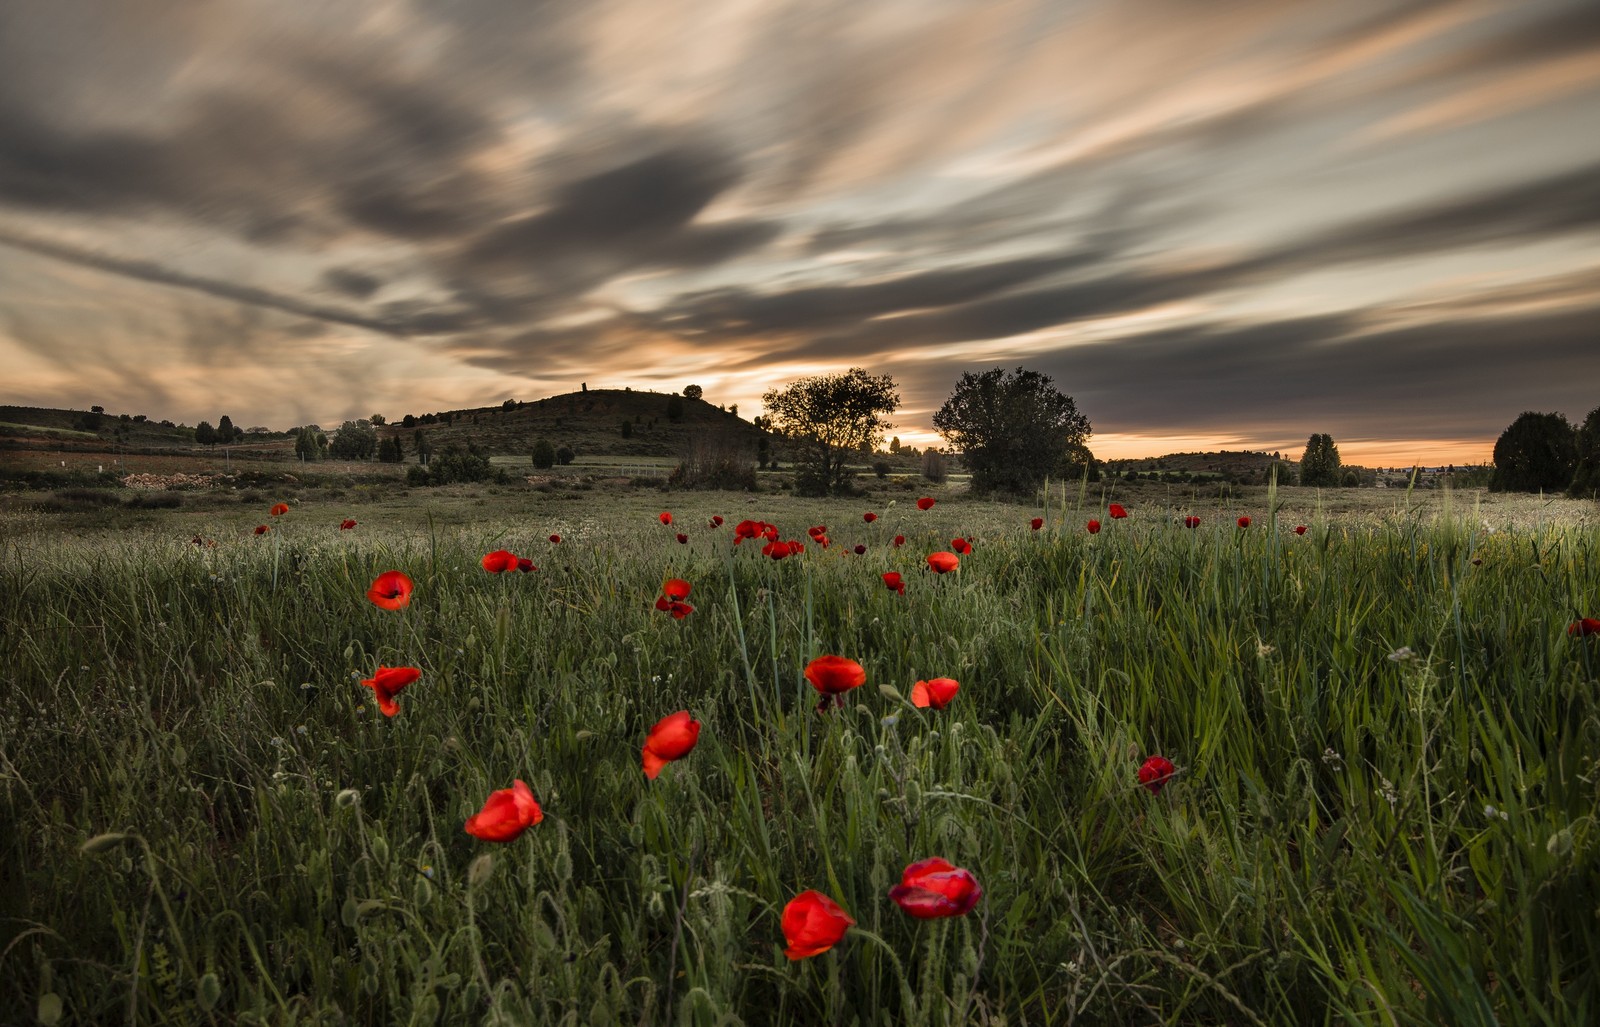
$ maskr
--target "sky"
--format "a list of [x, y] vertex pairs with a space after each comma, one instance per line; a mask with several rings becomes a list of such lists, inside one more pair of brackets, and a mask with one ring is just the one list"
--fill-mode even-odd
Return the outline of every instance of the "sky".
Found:
[[313, 4], [260, 0], [5, 0], [0, 18], [0, 401], [278, 427], [493, 404], [590, 388], [678, 390], [691, 383], [750, 418], [765, 392], [802, 376], [861, 367], [899, 382], [895, 435], [914, 445], [938, 444], [931, 418], [963, 372], [1022, 366], [1047, 373], [1092, 421], [1095, 454], [1115, 458], [1209, 448], [1299, 451], [1313, 431], [1333, 434], [1347, 463], [1486, 462], [1497, 434], [1523, 410], [1560, 411], [1576, 422], [1600, 403], [1600, 5], [1590, 0], [1415, 2], [1236, 0], [713, 0], [410, 0]]

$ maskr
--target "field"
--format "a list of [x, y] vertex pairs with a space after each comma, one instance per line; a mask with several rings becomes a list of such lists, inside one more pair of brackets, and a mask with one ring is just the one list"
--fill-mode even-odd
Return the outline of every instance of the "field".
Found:
[[[611, 488], [405, 490], [381, 483], [184, 498], [176, 510], [11, 497], [0, 510], [6, 701], [0, 708], [0, 1023], [599, 1024], [1588, 1024], [1600, 1021], [1600, 638], [1568, 632], [1581, 617], [1600, 617], [1600, 510], [1562, 499], [1250, 490], [1220, 503], [1161, 486], [1118, 492], [1131, 516], [1113, 520], [1102, 495], [1066, 490], [1038, 507], [974, 502], [954, 490], [925, 512], [902, 489], [846, 501]], [[972, 872], [984, 894], [964, 915], [914, 920], [888, 897], [908, 865], [935, 856]], [[834, 898], [856, 925], [826, 953], [790, 961], [779, 917], [787, 902], [810, 888]], [[462, 824], [517, 778], [531, 786], [543, 820], [504, 844], [473, 838]], [[703, 725], [695, 748], [647, 780], [640, 754], [652, 724], [683, 709]], [[859, 661], [867, 681], [825, 712], [802, 670], [823, 653]], [[777, 561], [732, 533], [748, 517], [772, 522], [807, 550]], [[385, 718], [363, 684], [382, 664], [422, 671]], [[367, 600], [368, 584], [392, 568], [416, 581], [409, 605], [391, 612]], [[912, 706], [913, 684], [941, 676], [961, 683], [945, 709]], [[964, 535], [974, 546], [954, 573], [932, 574], [924, 559]], [[489, 574], [479, 561], [502, 547], [532, 560], [536, 571]], [[682, 620], [655, 608], [665, 580], [692, 584]], [[1176, 771], [1144, 788], [1139, 768], [1159, 753]]]

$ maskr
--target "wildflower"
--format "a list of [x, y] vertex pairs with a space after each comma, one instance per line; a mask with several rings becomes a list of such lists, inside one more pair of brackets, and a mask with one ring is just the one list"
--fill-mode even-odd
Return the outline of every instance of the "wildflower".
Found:
[[670, 600], [663, 595], [656, 600], [655, 607], [658, 611], [670, 612], [674, 619], [681, 620], [694, 611], [694, 607], [680, 601]]
[[1251, 523], [1251, 518], [1248, 516], [1240, 516], [1237, 520], [1237, 525], [1241, 530], [1249, 527]]
[[794, 543], [779, 541], [774, 540], [767, 543], [762, 549], [762, 554], [774, 560], [781, 560], [795, 553]]
[[266, 534], [270, 530], [268, 526], [263, 524], [264, 525], [258, 525], [254, 530], [254, 535], [259, 536]]
[[714, 528], [720, 527], [724, 522], [724, 518], [720, 515], [713, 515], [710, 522], [711, 527]]
[[666, 764], [684, 757], [695, 747], [701, 727], [700, 723], [692, 719], [689, 711], [678, 711], [658, 721], [649, 732], [642, 751], [644, 773], [648, 779], [654, 780]]
[[529, 573], [538, 569], [530, 558], [520, 557], [516, 559], [516, 569], [522, 573]]
[[747, 539], [753, 540], [764, 537], [775, 541], [777, 532], [775, 526], [764, 522], [746, 519], [736, 524], [734, 543], [736, 545]]
[[951, 549], [956, 553], [960, 555], [969, 555], [972, 551], [972, 547], [969, 541], [964, 538], [957, 538], [952, 540], [951, 545]]
[[1160, 755], [1152, 755], [1139, 767], [1138, 776], [1141, 785], [1154, 794], [1158, 794], [1175, 774], [1175, 768], [1171, 761]]
[[289, 506], [285, 503], [280, 502], [272, 506], [269, 512], [272, 517], [279, 517], [289, 512]]
[[814, 539], [818, 539], [825, 536], [827, 529], [825, 525], [816, 525], [807, 529], [807, 534]]
[[512, 788], [493, 791], [479, 812], [468, 818], [463, 828], [466, 832], [481, 840], [497, 842], [509, 842], [521, 835], [524, 830], [541, 822], [543, 818], [542, 810], [526, 783], [520, 779], [515, 779]]
[[945, 676], [924, 681], [920, 680], [915, 683], [912, 690], [911, 699], [913, 705], [923, 708], [944, 709], [954, 698], [959, 690], [959, 682]]
[[1294, 528], [1294, 532], [1298, 535], [1302, 536], [1307, 532], [1307, 525], [1300, 524]]
[[1201, 522], [1201, 519], [1197, 516], [1193, 515], [1185, 516], [1184, 523], [1185, 527], [1192, 529], [1197, 528]]
[[1116, 503], [1111, 503], [1108, 508], [1109, 514], [1112, 519], [1122, 519], [1128, 516], [1126, 509], [1120, 504]]
[[672, 578], [663, 583], [662, 589], [663, 595], [671, 601], [681, 601], [687, 598], [692, 589], [691, 584], [682, 578]]
[[1095, 519], [1090, 519], [1086, 525], [1086, 530], [1091, 534], [1098, 534], [1101, 529], [1101, 524], [1099, 520]]
[[1036, 531], [1040, 530], [1043, 526], [1044, 522], [1043, 518], [1039, 517], [1034, 517], [1030, 523], [1031, 530]]
[[690, 537], [684, 533], [677, 533], [675, 537], [677, 542], [680, 544], [686, 544]]
[[658, 516], [659, 522], [663, 525], [671, 525], [673, 522], [672, 514], [667, 511], [662, 511]]
[[1592, 618], [1584, 618], [1570, 624], [1567, 630], [1570, 637], [1585, 637], [1600, 634], [1600, 619]]
[[557, 544], [561, 543], [562, 539], [561, 535], [557, 533], [553, 533], [548, 536], [549, 543], [553, 544]]
[[815, 956], [827, 951], [841, 940], [855, 921], [829, 896], [814, 890], [808, 890], [798, 895], [787, 903], [782, 912], [781, 923], [787, 946], [784, 953], [791, 961]]
[[863, 544], [857, 544], [853, 549], [854, 555], [864, 555], [868, 548]]
[[349, 530], [353, 529], [357, 526], [357, 522], [353, 519], [344, 519], [340, 525], [340, 530]]
[[921, 497], [916, 502], [917, 508], [922, 511], [926, 511], [932, 508], [935, 504], [935, 500], [931, 497]]
[[906, 540], [905, 536], [897, 534], [894, 538], [893, 543], [894, 548], [898, 548], [904, 545]]
[[930, 554], [927, 558], [927, 565], [936, 573], [943, 574], [957, 569], [959, 565], [959, 559], [955, 553], [944, 551], [940, 551]]
[[397, 610], [409, 604], [414, 588], [414, 583], [408, 576], [399, 571], [388, 571], [379, 575], [368, 589], [367, 596], [374, 605], [387, 610]]
[[503, 573], [517, 568], [517, 557], [511, 552], [502, 549], [488, 553], [482, 557], [481, 564], [484, 570], [493, 573]]
[[394, 698], [410, 684], [415, 682], [420, 676], [420, 670], [412, 667], [387, 667], [380, 665], [373, 679], [363, 679], [361, 685], [373, 689], [380, 711], [387, 717], [392, 717], [398, 714], [400, 709]]
[[901, 574], [897, 572], [887, 572], [881, 575], [883, 582], [886, 588], [896, 592], [900, 595], [904, 595], [906, 586]]
[[878, 516], [875, 512], [870, 511], [863, 514], [863, 521], [869, 524], [875, 522]]
[[930, 919], [963, 915], [971, 910], [982, 897], [983, 891], [974, 875], [964, 869], [957, 868], [943, 859], [934, 857], [911, 864], [903, 871], [901, 883], [890, 889], [889, 896], [904, 912], [918, 919]]
[[1386, 657], [1389, 661], [1397, 663], [1407, 662], [1415, 659], [1417, 654], [1408, 646], [1403, 646], [1391, 652]]
[[830, 704], [843, 706], [842, 694], [863, 684], [866, 678], [865, 669], [858, 663], [842, 656], [825, 655], [812, 659], [805, 669], [804, 676], [822, 696], [817, 708], [819, 712], [827, 710]]

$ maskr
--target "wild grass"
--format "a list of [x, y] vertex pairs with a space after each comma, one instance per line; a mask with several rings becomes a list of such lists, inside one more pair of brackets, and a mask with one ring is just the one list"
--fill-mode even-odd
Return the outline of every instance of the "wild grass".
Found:
[[[1247, 531], [1216, 515], [1191, 532], [1150, 506], [1090, 537], [1071, 503], [1033, 533], [1026, 508], [894, 505], [869, 527], [853, 503], [748, 508], [723, 495], [675, 501], [672, 530], [630, 505], [417, 530], [330, 532], [291, 512], [264, 538], [197, 547], [155, 530], [82, 542], [12, 538], [0, 586], [6, 680], [0, 740], [0, 1023], [44, 1023], [1583, 1024], [1600, 1021], [1599, 640], [1568, 637], [1571, 620], [1600, 614], [1600, 530], [1591, 524], [1485, 524], [1469, 511], [1316, 521], [1302, 538], [1258, 508]], [[915, 922], [886, 898], [905, 864], [936, 854], [975, 873], [986, 894], [959, 920]], [[831, 953], [797, 963], [784, 958], [778, 911], [808, 887], [836, 898], [859, 924]], [[489, 793], [522, 777], [534, 788], [546, 818], [512, 844], [483, 844], [461, 830]], [[776, 563], [729, 541], [741, 516], [775, 520], [790, 538], [823, 520], [836, 544]], [[681, 708], [705, 723], [698, 747], [649, 783], [639, 765], [649, 725]], [[841, 710], [822, 716], [800, 669], [822, 652], [859, 659], [869, 676]], [[382, 663], [423, 669], [387, 720], [358, 682]], [[394, 567], [417, 580], [411, 606], [390, 614], [363, 598], [372, 577]], [[957, 677], [962, 692], [945, 711], [918, 710], [900, 697], [931, 676]], [[694, 613], [679, 623], [650, 605], [669, 575], [692, 581]], [[920, 568], [959, 529], [976, 542], [958, 573], [936, 578]], [[501, 546], [535, 559], [535, 574], [487, 575], [478, 557]], [[1180, 770], [1159, 796], [1138, 787], [1136, 769], [1153, 752]], [[910, 580], [903, 598], [879, 581], [891, 569]]]

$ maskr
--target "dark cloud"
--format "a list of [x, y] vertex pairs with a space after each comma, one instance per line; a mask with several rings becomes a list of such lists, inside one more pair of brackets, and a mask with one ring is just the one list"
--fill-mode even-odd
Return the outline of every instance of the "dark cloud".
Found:
[[382, 286], [381, 279], [373, 275], [351, 269], [335, 268], [325, 272], [321, 278], [325, 287], [356, 299], [367, 299]]

